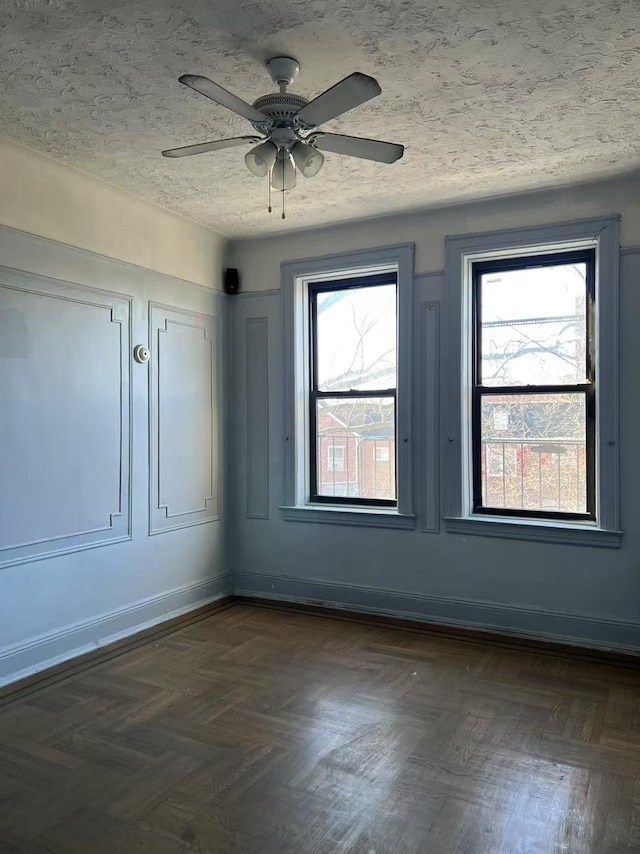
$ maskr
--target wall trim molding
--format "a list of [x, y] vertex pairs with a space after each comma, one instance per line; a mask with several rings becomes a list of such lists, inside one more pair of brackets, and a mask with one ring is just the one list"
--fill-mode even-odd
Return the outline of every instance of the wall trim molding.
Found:
[[[277, 289], [260, 290], [250, 291], [242, 291], [232, 297], [233, 299], [242, 298], [246, 299], [249, 298], [272, 297], [280, 296], [283, 291], [279, 288]], [[416, 284], [419, 284], [423, 281], [433, 278], [444, 277], [444, 270], [435, 270], [426, 272], [414, 273], [413, 279]]]
[[233, 571], [233, 595], [258, 599], [273, 599], [281, 601], [325, 606], [342, 610], [412, 619], [440, 625], [495, 631], [505, 635], [538, 640], [545, 640], [606, 651], [640, 652], [640, 622], [621, 620], [526, 606], [508, 605], [486, 601], [433, 595], [285, 575], [276, 575], [245, 571]]
[[[0, 225], [0, 233], [13, 234], [33, 241], [39, 244], [58, 247], [88, 256], [92, 258], [118, 265], [137, 272], [161, 277], [168, 285], [195, 288], [202, 292], [226, 299], [227, 295], [222, 290], [179, 278], [167, 273], [116, 258], [49, 238], [38, 235], [8, 226]], [[215, 232], [211, 233], [215, 235], [224, 237]]]
[[440, 533], [440, 378], [441, 374], [440, 355], [440, 302], [436, 300], [420, 302], [417, 320], [419, 325], [417, 337], [420, 356], [418, 375], [419, 391], [416, 397], [420, 402], [418, 417], [419, 424], [418, 428], [419, 444], [418, 457], [420, 461], [420, 486], [421, 532]]
[[515, 518], [492, 517], [488, 515], [484, 518], [478, 515], [466, 517], [444, 517], [444, 525], [447, 533], [468, 536], [482, 536], [584, 547], [596, 548], [619, 549], [622, 545], [623, 533], [620, 531], [608, 530], [580, 524], [568, 525], [545, 523], [536, 524], [529, 521]]
[[233, 299], [242, 298], [244, 299], [249, 298], [272, 297], [278, 297], [281, 295], [281, 291], [280, 287], [275, 289], [271, 289], [251, 291], [241, 291], [233, 296]]
[[223, 574], [200, 580], [137, 601], [131, 604], [29, 639], [0, 649], [0, 687], [22, 679], [161, 623], [213, 602], [229, 594], [232, 586], [231, 571]]
[[375, 508], [341, 506], [333, 507], [329, 505], [310, 504], [303, 506], [279, 506], [283, 520], [289, 522], [302, 522], [341, 525], [353, 527], [369, 527], [379, 529], [388, 529], [392, 528], [408, 530], [413, 530], [416, 525], [416, 516], [412, 514], [402, 514], [392, 510], [375, 509]]
[[414, 275], [414, 283], [419, 284], [430, 279], [444, 277], [444, 270], [438, 270], [416, 273]]
[[269, 340], [268, 317], [245, 317], [245, 394], [246, 440], [246, 517], [254, 519], [269, 519], [270, 482], [269, 461], [269, 409], [270, 397], [269, 374]]
[[[149, 537], [177, 529], [221, 520], [220, 502], [221, 480], [220, 416], [222, 347], [219, 314], [205, 314], [150, 301], [148, 305], [149, 347], [151, 354], [148, 376], [148, 399], [149, 479]], [[160, 344], [166, 340], [170, 324], [202, 331], [204, 342], [209, 345], [210, 368], [211, 418], [211, 465], [209, 494], [203, 497], [203, 507], [171, 513], [168, 501], [160, 499], [162, 465], [161, 422], [162, 398], [160, 392], [161, 381], [160, 368], [162, 360], [160, 356]]]
[[119, 402], [119, 456], [116, 473], [118, 485], [117, 506], [102, 523], [98, 519], [90, 528], [62, 532], [21, 542], [10, 542], [0, 547], [0, 569], [131, 539], [132, 531], [132, 399], [132, 380], [129, 355], [132, 332], [133, 298], [127, 295], [91, 286], [83, 283], [60, 279], [0, 265], [0, 290], [75, 306], [107, 313], [111, 323], [116, 324], [118, 337], [117, 368], [119, 372], [118, 394]]

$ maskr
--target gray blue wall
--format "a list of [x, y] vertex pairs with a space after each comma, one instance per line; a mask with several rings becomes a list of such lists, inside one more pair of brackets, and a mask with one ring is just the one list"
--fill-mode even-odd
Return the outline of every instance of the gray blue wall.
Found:
[[[437, 429], [440, 415], [432, 411], [438, 400], [437, 384], [442, 376], [440, 356], [447, 333], [441, 323], [439, 347], [432, 347], [433, 322], [424, 314], [442, 304], [443, 275], [434, 265], [442, 262], [444, 234], [503, 227], [568, 221], [583, 216], [621, 212], [623, 240], [628, 244], [640, 235], [640, 223], [631, 182], [626, 191], [620, 181], [605, 185], [494, 201], [426, 214], [260, 240], [238, 242], [232, 249], [233, 262], [240, 268], [245, 292], [235, 300], [233, 310], [234, 455], [239, 465], [234, 494], [234, 592], [241, 594], [319, 602], [497, 629], [607, 647], [640, 648], [640, 533], [635, 522], [640, 509], [637, 480], [640, 469], [640, 400], [636, 392], [640, 352], [637, 319], [640, 315], [640, 251], [624, 245], [621, 258], [621, 303], [620, 370], [623, 546], [619, 551], [448, 534], [439, 526]], [[419, 522], [414, 532], [283, 521], [278, 508], [282, 502], [283, 424], [282, 306], [279, 290], [279, 262], [395, 243], [416, 239], [417, 259], [414, 302], [415, 499]], [[262, 462], [267, 449], [255, 440], [256, 427], [248, 417], [268, 410], [268, 468]], [[259, 357], [247, 334], [259, 317], [268, 343]], [[251, 382], [251, 359], [268, 365], [266, 383]], [[268, 496], [262, 519], [248, 511], [267, 490]]]
[[[559, 638], [601, 646], [640, 649], [640, 536], [637, 532], [640, 404], [636, 391], [640, 349], [636, 318], [640, 315], [640, 181], [625, 179], [326, 229], [241, 241], [230, 248], [227, 263], [240, 268], [244, 293], [231, 299], [205, 287], [6, 228], [0, 229], [0, 685], [217, 598], [233, 589], [238, 593], [296, 599]], [[616, 551], [446, 534], [441, 526], [438, 442], [440, 361], [447, 331], [442, 325], [444, 235], [560, 221], [622, 213], [621, 300], [621, 430], [623, 547]], [[281, 262], [414, 240], [417, 263], [414, 300], [414, 435], [416, 531], [384, 530], [282, 521], [283, 401]], [[133, 363], [130, 352], [137, 342], [152, 345], [151, 365]], [[209, 272], [221, 266], [222, 242], [212, 234]]]

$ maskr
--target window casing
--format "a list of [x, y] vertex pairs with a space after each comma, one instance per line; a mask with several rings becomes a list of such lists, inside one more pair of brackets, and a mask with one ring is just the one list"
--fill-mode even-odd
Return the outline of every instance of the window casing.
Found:
[[[444, 323], [447, 333], [441, 402], [443, 434], [444, 525], [449, 533], [611, 548], [619, 548], [623, 539], [619, 521], [619, 393], [618, 389], [619, 221], [617, 216], [561, 224], [458, 236], [446, 238]], [[521, 448], [496, 445], [478, 474], [478, 462], [474, 452], [474, 433], [478, 433], [478, 404], [474, 397], [487, 397], [474, 344], [477, 337], [478, 313], [474, 304], [474, 275], [491, 270], [494, 261], [502, 271], [532, 258], [544, 265], [565, 253], [576, 253], [589, 266], [589, 294], [586, 290], [585, 374], [571, 383], [579, 387], [573, 390], [565, 378], [550, 380], [549, 385], [561, 384], [563, 392], [577, 395], [573, 403], [580, 398], [587, 410], [584, 415], [585, 439], [578, 442], [574, 434], [560, 436], [584, 447], [584, 468], [589, 467], [591, 484], [584, 486], [585, 506], [575, 513], [576, 507], [558, 507], [543, 490], [542, 502], [535, 508], [525, 502], [524, 508], [507, 501], [486, 500], [477, 484], [490, 470], [492, 478], [521, 477]], [[484, 429], [492, 429], [496, 437], [513, 426], [513, 417], [510, 424], [507, 389], [498, 388], [493, 407], [486, 407]], [[544, 395], [543, 379], [520, 380], [525, 396]], [[541, 450], [557, 468], [558, 457], [541, 442], [534, 458], [539, 466], [546, 459], [536, 455]], [[525, 474], [529, 471], [530, 459], [525, 461]]]
[[[414, 254], [413, 243], [282, 263], [283, 340], [284, 344], [284, 499], [280, 509], [284, 520], [388, 528], [413, 529], [416, 523], [413, 507], [413, 377], [412, 373], [414, 312], [413, 300]], [[395, 491], [393, 503], [377, 503], [366, 496], [364, 501], [319, 501], [314, 497], [310, 467], [312, 435], [310, 420], [312, 328], [310, 320], [310, 294], [319, 283], [333, 284], [350, 279], [395, 275], [396, 292], [395, 448], [386, 434], [382, 440], [389, 448], [389, 460], [376, 460], [376, 447], [380, 444], [379, 437], [371, 435], [366, 458], [373, 464], [392, 472]], [[366, 393], [377, 390], [373, 385], [367, 384]], [[383, 390], [387, 395], [390, 383], [385, 382]], [[349, 454], [345, 446], [345, 469]], [[354, 498], [345, 494], [336, 498]]]

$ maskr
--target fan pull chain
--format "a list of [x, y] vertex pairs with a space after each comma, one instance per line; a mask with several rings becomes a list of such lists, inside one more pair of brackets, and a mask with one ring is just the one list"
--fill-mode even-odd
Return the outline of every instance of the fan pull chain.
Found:
[[270, 169], [268, 175], [268, 212], [270, 213], [272, 212], [271, 191], [271, 187], [272, 169]]
[[283, 156], [282, 163], [282, 219], [285, 220], [285, 161]]

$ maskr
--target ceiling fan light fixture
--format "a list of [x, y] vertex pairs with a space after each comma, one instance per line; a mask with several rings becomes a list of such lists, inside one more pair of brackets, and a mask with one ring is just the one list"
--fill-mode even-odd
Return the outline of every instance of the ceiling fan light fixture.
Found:
[[271, 185], [275, 190], [284, 191], [293, 189], [296, 185], [296, 170], [293, 158], [288, 151], [282, 150], [277, 153], [271, 174]]
[[249, 171], [254, 175], [258, 177], [264, 177], [269, 174], [276, 160], [277, 152], [276, 146], [270, 141], [265, 141], [248, 152], [245, 156], [245, 163]]
[[193, 156], [250, 143], [256, 145], [245, 156], [246, 167], [256, 177], [267, 177], [269, 198], [268, 211], [272, 213], [271, 195], [273, 189], [282, 193], [282, 219], [285, 219], [285, 192], [296, 187], [298, 170], [306, 178], [314, 177], [323, 167], [326, 152], [382, 163], [391, 164], [403, 157], [405, 146], [380, 140], [330, 133], [320, 128], [324, 123], [337, 118], [381, 94], [381, 89], [376, 79], [360, 72], [352, 73], [309, 101], [302, 96], [290, 93], [287, 89], [299, 72], [299, 63], [292, 57], [275, 56], [267, 62], [268, 72], [280, 91], [258, 97], [252, 105], [215, 82], [201, 75], [185, 74], [178, 79], [180, 83], [250, 122], [256, 134], [203, 142], [162, 151], [163, 156], [173, 158]]
[[299, 141], [294, 144], [291, 150], [297, 169], [301, 172], [304, 177], [309, 178], [313, 177], [319, 173], [324, 163], [324, 157], [320, 151], [313, 146], [305, 142]]

